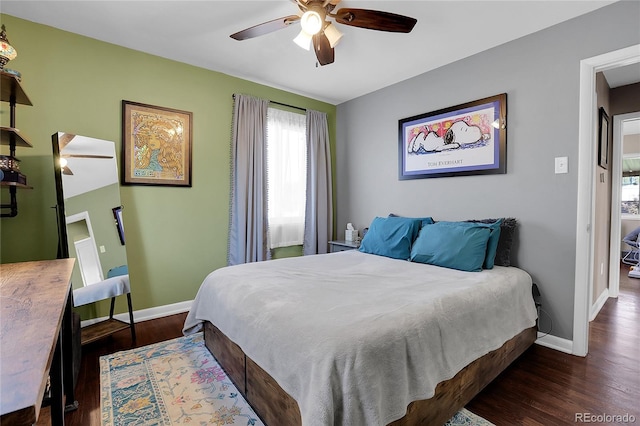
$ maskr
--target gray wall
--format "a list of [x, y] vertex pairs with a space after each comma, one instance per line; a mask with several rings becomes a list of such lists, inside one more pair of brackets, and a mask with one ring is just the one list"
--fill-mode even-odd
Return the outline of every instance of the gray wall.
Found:
[[[579, 61], [583, 59], [640, 43], [640, 2], [619, 2], [589, 14], [448, 65], [338, 106], [336, 155], [337, 203], [337, 224], [338, 234], [349, 221], [362, 230], [376, 216], [391, 213], [420, 216], [431, 215], [437, 220], [450, 220], [511, 216], [519, 219], [518, 242], [514, 259], [516, 265], [528, 271], [543, 292], [543, 308], [553, 319], [552, 335], [572, 340], [576, 232], [579, 81]], [[398, 181], [398, 120], [504, 92], [508, 93], [507, 154], [507, 174]], [[569, 174], [554, 174], [554, 159], [558, 156], [569, 156]]]

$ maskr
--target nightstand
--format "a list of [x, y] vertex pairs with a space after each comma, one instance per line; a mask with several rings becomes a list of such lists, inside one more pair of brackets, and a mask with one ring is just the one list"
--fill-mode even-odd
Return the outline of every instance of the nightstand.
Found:
[[359, 245], [359, 242], [352, 241], [338, 240], [333, 241], [329, 241], [329, 249], [330, 253], [338, 252], [342, 251], [358, 249]]

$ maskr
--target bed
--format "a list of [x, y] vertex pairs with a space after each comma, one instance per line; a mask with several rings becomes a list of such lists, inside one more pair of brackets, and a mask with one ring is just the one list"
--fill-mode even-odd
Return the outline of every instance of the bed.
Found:
[[[260, 417], [269, 425], [384, 425], [443, 424], [532, 344], [536, 336], [536, 312], [531, 293], [531, 276], [519, 268], [498, 266], [473, 272], [353, 250], [343, 252], [268, 261], [221, 268], [208, 275], [200, 288], [185, 322], [185, 334], [204, 330], [206, 345]], [[416, 231], [409, 239], [409, 247], [416, 246]]]

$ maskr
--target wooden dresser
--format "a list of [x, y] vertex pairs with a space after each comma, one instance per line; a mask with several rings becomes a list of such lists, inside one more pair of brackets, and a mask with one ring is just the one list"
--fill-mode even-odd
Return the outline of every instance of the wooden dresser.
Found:
[[53, 425], [64, 425], [64, 399], [65, 389], [67, 399], [73, 400], [73, 389], [67, 385], [71, 371], [63, 369], [63, 360], [71, 355], [71, 339], [62, 330], [70, 330], [72, 298], [70, 278], [75, 259], [26, 262], [0, 265], [0, 396], [0, 424], [15, 425], [30, 425], [35, 423], [39, 415], [44, 393], [49, 377], [51, 382], [51, 421]]

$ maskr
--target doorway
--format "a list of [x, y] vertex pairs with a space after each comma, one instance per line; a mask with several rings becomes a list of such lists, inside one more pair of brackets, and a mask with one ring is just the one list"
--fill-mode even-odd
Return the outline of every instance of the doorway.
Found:
[[640, 115], [640, 111], [631, 113], [616, 115], [613, 118], [613, 145], [612, 160], [613, 164], [612, 173], [612, 208], [610, 238], [610, 264], [609, 287], [609, 297], [618, 297], [620, 284], [620, 242], [623, 236], [622, 227], [622, 212], [620, 207], [622, 202], [622, 176], [624, 171], [623, 162], [626, 154], [625, 153], [623, 142], [625, 135], [640, 133]]
[[91, 222], [88, 211], [84, 211], [77, 214], [71, 215], [66, 218], [66, 222], [69, 242], [73, 242], [73, 252], [69, 246], [71, 256], [76, 258], [83, 284], [85, 286], [103, 281], [103, 273]]
[[576, 253], [575, 276], [574, 311], [572, 354], [580, 356], [586, 356], [588, 352], [589, 318], [593, 280], [592, 272], [594, 263], [594, 238], [592, 230], [592, 223], [595, 216], [594, 177], [595, 139], [597, 124], [597, 114], [595, 92], [595, 73], [640, 62], [640, 44], [626, 48], [582, 60], [580, 66], [579, 136], [578, 159], [578, 179], [576, 229]]

